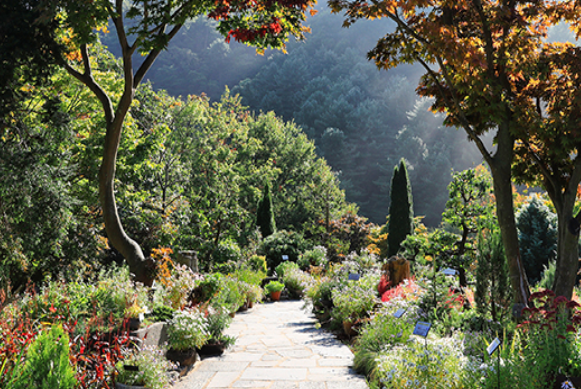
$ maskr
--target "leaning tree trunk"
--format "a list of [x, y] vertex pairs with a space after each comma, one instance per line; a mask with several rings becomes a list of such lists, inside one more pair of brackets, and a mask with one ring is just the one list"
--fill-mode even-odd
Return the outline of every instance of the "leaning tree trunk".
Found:
[[[115, 26], [119, 43], [122, 51], [123, 65], [124, 91], [115, 109], [109, 96], [94, 78], [87, 45], [82, 43], [80, 50], [82, 61], [82, 71], [77, 70], [63, 58], [62, 63], [66, 70], [90, 89], [99, 100], [102, 106], [106, 124], [106, 132], [103, 153], [103, 158], [99, 173], [99, 197], [103, 214], [106, 233], [111, 245], [121, 253], [128, 263], [135, 280], [150, 286], [153, 280], [154, 261], [150, 258], [145, 259], [139, 244], [129, 237], [125, 232], [118, 214], [114, 191], [114, 185], [117, 154], [120, 143], [124, 121], [133, 101], [135, 90], [161, 51], [161, 48], [152, 49], [134, 74], [132, 57], [138, 46], [137, 41], [130, 45], [126, 37], [123, 15], [123, 1], [116, 1], [114, 6], [107, 9]], [[165, 33], [165, 25], [159, 26], [160, 34], [169, 42], [177, 33], [183, 24], [176, 24], [169, 33]]]
[[124, 115], [116, 115], [114, 121], [107, 126], [101, 166], [99, 173], [99, 197], [103, 214], [106, 233], [111, 245], [121, 253], [128, 263], [131, 273], [133, 273], [135, 281], [141, 282], [147, 285], [152, 284], [153, 269], [148, 264], [152, 265], [151, 260], [146, 260], [139, 244], [129, 237], [125, 232], [118, 213], [114, 192], [114, 185], [117, 154], [121, 137]]
[[517, 228], [515, 218], [511, 177], [511, 166], [513, 158], [513, 150], [514, 138], [510, 135], [508, 125], [504, 122], [499, 128], [497, 136], [497, 151], [492, 160], [491, 166], [496, 207], [498, 222], [500, 227], [503, 244], [508, 263], [509, 273], [513, 295], [515, 309], [513, 313], [516, 317], [520, 317], [521, 309], [527, 305], [530, 292], [529, 286], [525, 271], [520, 254]]

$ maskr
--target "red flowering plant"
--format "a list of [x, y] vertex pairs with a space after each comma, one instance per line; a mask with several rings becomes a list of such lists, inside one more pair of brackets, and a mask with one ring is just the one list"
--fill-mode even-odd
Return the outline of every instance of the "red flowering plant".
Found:
[[577, 340], [577, 334], [581, 320], [581, 313], [579, 304], [562, 296], [556, 296], [550, 289], [531, 294], [529, 307], [522, 310], [525, 320], [517, 326], [522, 333], [523, 344], [521, 350], [522, 356], [525, 362], [531, 362], [539, 372], [543, 372], [548, 385], [552, 385], [551, 381], [559, 372], [569, 375], [579, 375], [581, 371], [581, 356], [578, 349]]
[[405, 281], [394, 288], [390, 288], [389, 281], [386, 280], [385, 274], [383, 274], [377, 287], [378, 292], [381, 298], [381, 302], [388, 302], [394, 298], [399, 297], [405, 300], [410, 299], [417, 299], [417, 294], [419, 287], [416, 283], [414, 278], [403, 280]]
[[0, 317], [0, 388], [4, 387], [15, 366], [23, 363], [27, 348], [34, 340], [38, 334], [38, 330], [28, 314], [19, 311], [15, 309], [6, 309]]
[[[108, 333], [90, 332], [87, 325], [85, 332], [71, 339], [70, 346], [70, 357], [71, 361], [76, 368], [76, 377], [78, 384], [81, 389], [91, 389], [112, 388], [113, 375], [115, 371], [115, 366], [117, 362], [122, 360], [126, 357], [123, 352], [130, 346], [132, 340], [130, 336], [126, 319], [122, 328]], [[69, 328], [70, 332], [73, 333], [73, 328]], [[94, 320], [103, 320], [95, 317]], [[113, 321], [112, 316], [108, 321]], [[101, 325], [100, 328], [105, 327]]]

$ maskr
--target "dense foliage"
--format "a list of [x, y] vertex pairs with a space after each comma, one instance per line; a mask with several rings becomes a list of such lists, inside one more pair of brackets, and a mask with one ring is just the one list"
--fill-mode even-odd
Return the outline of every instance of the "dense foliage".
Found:
[[[163, 92], [155, 92], [146, 84], [136, 92], [136, 103], [130, 112], [117, 161], [117, 198], [120, 214], [130, 235], [135, 237], [148, 256], [157, 247], [196, 251], [203, 267], [208, 268], [212, 263], [238, 259], [258, 243], [256, 228], [256, 208], [265, 178], [272, 183], [273, 210], [280, 228], [301, 230], [327, 217], [337, 218], [348, 208], [334, 175], [323, 159], [317, 157], [313, 143], [292, 123], [285, 123], [273, 114], [251, 115], [240, 103], [237, 97], [226, 94], [221, 101], [211, 104], [207, 99], [193, 96], [185, 100], [170, 97]], [[33, 96], [25, 103], [34, 108], [15, 115], [11, 125], [2, 130], [0, 190], [2, 194], [0, 233], [2, 240], [0, 247], [4, 260], [2, 283], [11, 280], [14, 287], [21, 285], [29, 278], [39, 281], [49, 274], [56, 274], [69, 268], [95, 267], [100, 260], [121, 260], [115, 250], [107, 246], [97, 196], [97, 177], [100, 158], [100, 118], [95, 106], [99, 103], [63, 73], [55, 73], [52, 87], [32, 89]], [[98, 49], [95, 53], [100, 55], [99, 70], [108, 81], [104, 86], [112, 93], [120, 93], [117, 62], [105, 52]]]

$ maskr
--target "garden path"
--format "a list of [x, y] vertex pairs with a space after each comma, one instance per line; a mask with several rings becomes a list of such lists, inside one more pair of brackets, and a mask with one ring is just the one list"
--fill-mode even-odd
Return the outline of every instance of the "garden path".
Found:
[[192, 371], [175, 385], [175, 389], [243, 388], [275, 389], [368, 389], [364, 376], [357, 375], [351, 368], [353, 361], [353, 355], [349, 348], [340, 342], [331, 334], [315, 327], [316, 321], [313, 316], [302, 309], [303, 301], [279, 301], [279, 302], [259, 304], [245, 312], [238, 313], [226, 334], [237, 337], [236, 344], [220, 357], [207, 358], [197, 363]]

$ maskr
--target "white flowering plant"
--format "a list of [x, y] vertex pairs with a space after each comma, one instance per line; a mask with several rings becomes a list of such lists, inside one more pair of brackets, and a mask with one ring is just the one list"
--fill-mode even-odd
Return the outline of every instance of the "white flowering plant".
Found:
[[[359, 336], [356, 343], [353, 345], [354, 351], [354, 367], [358, 372], [371, 377], [377, 366], [377, 356], [387, 349], [399, 344], [405, 344], [409, 338], [413, 331], [414, 325], [418, 318], [417, 308], [400, 297], [395, 297], [387, 303], [383, 303], [381, 307], [372, 314], [369, 320], [365, 322], [359, 331]], [[405, 314], [397, 319], [393, 314], [399, 309], [405, 310]]]
[[302, 298], [307, 290], [314, 281], [313, 277], [309, 274], [297, 268], [291, 268], [284, 272], [284, 275], [282, 279], [289, 294], [293, 298]]
[[353, 281], [343, 285], [339, 286], [332, 290], [332, 297], [333, 307], [331, 314], [334, 321], [339, 324], [346, 320], [354, 321], [358, 319], [369, 317], [374, 310], [376, 306], [380, 302], [377, 293], [376, 287], [379, 281], [379, 274], [368, 273], [362, 276], [359, 281]]
[[132, 386], [144, 386], [150, 389], [163, 389], [171, 387], [172, 382], [167, 372], [175, 366], [165, 358], [163, 350], [153, 346], [145, 346], [140, 350], [124, 350], [124, 359], [118, 362], [115, 367], [117, 373], [115, 380], [117, 382]]
[[482, 376], [479, 371], [481, 363], [478, 359], [468, 358], [462, 352], [462, 343], [457, 337], [449, 337], [429, 340], [425, 343], [411, 336], [406, 345], [398, 345], [383, 352], [377, 359], [377, 375], [382, 389], [400, 388], [405, 389], [435, 388], [440, 389], [454, 389], [478, 387], [478, 379]]
[[208, 325], [208, 321], [203, 313], [197, 310], [193, 309], [189, 310], [176, 311], [173, 317], [169, 322], [168, 331], [168, 342], [171, 349], [178, 351], [183, 351], [203, 346], [211, 336]]

